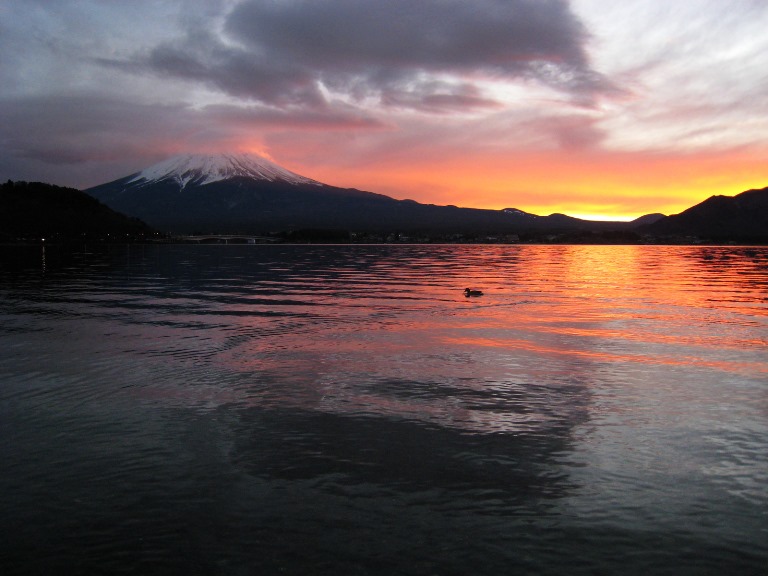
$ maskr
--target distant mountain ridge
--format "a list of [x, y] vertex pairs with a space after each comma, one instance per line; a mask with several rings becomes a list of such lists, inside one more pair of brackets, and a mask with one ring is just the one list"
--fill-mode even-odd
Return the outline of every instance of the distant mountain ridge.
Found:
[[255, 234], [312, 229], [319, 230], [341, 230], [384, 234], [394, 232], [433, 235], [467, 234], [495, 236], [524, 235], [530, 240], [580, 242], [601, 241], [626, 242], [681, 238], [720, 241], [768, 241], [768, 188], [747, 191], [734, 197], [715, 196], [677, 215], [648, 214], [630, 222], [588, 221], [561, 214], [539, 216], [514, 208], [492, 210], [423, 204], [412, 200], [399, 200], [377, 193], [330, 186], [286, 169], [265, 158], [246, 154], [176, 156], [127, 176], [85, 191], [117, 211], [142, 220], [160, 230], [181, 234], [236, 233]]
[[666, 218], [666, 215], [659, 213], [651, 213], [639, 217], [631, 221], [633, 225], [638, 226], [649, 225], [654, 223], [662, 219]]
[[140, 218], [157, 228], [177, 233], [247, 233], [308, 228], [377, 231], [508, 234], [534, 230], [581, 230], [590, 229], [611, 230], [632, 228], [632, 223], [591, 222], [563, 215], [539, 216], [514, 209], [490, 210], [423, 204], [410, 200], [397, 200], [381, 194], [330, 186], [294, 173], [258, 156], [245, 154], [223, 154], [214, 156], [186, 155], [172, 158], [125, 177], [85, 190], [90, 194], [119, 212]]

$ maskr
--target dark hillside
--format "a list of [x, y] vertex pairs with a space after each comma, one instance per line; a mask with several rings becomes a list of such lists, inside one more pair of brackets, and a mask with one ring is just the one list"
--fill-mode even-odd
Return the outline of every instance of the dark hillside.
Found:
[[721, 241], [752, 241], [763, 242], [768, 241], [768, 188], [745, 191], [735, 196], [714, 196], [676, 215], [669, 216], [642, 228], [642, 232], [662, 236], [695, 236], [704, 240]]
[[0, 186], [0, 239], [5, 241], [21, 239], [75, 239], [82, 238], [106, 240], [116, 240], [137, 237], [153, 233], [152, 229], [138, 219], [128, 217], [114, 211], [92, 197], [78, 190], [37, 182], [18, 182], [8, 181]]

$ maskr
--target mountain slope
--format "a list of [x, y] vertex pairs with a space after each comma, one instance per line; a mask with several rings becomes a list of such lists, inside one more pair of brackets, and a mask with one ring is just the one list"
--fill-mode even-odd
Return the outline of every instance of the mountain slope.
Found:
[[668, 235], [679, 236], [683, 235], [696, 236], [703, 239], [720, 240], [768, 240], [768, 187], [746, 191], [733, 197], [727, 196], [714, 196], [676, 215], [669, 216], [640, 229], [644, 232], [657, 235]]
[[638, 226], [649, 225], [654, 223], [666, 217], [664, 214], [658, 213], [652, 213], [650, 214], [646, 214], [635, 219], [630, 223], [634, 226]]
[[376, 222], [376, 215], [382, 213], [384, 222], [397, 201], [379, 194], [331, 187], [289, 171], [261, 157], [242, 154], [226, 154], [213, 156], [188, 155], [172, 158], [124, 178], [85, 191], [117, 210], [139, 217], [159, 227], [176, 232], [253, 232], [276, 229], [311, 227], [345, 227], [353, 221]]
[[170, 159], [123, 178], [85, 191], [116, 210], [139, 218], [160, 229], [180, 233], [208, 232], [229, 233], [252, 233], [307, 228], [339, 228], [351, 230], [374, 231], [485, 233], [494, 234], [553, 228], [576, 229], [592, 226], [594, 223], [558, 215], [540, 217], [512, 209], [498, 211], [423, 204], [410, 200], [397, 200], [381, 194], [329, 186], [294, 173], [258, 156], [239, 154], [225, 154], [214, 156], [186, 155]]

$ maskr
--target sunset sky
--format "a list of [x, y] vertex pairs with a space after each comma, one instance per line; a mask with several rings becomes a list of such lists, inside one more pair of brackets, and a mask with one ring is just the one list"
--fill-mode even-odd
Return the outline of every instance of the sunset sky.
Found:
[[0, 179], [39, 180], [81, 189], [122, 177], [177, 153], [243, 151], [260, 153], [291, 170], [331, 185], [357, 188], [422, 202], [498, 209], [510, 206], [538, 214], [560, 212], [582, 217], [631, 218], [650, 212], [676, 213], [715, 194], [733, 195], [768, 183], [768, 0], [79, 0], [1, 0], [0, 5]]

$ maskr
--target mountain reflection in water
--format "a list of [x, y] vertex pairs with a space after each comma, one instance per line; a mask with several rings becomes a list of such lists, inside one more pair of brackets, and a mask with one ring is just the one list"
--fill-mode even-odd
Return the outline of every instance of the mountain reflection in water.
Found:
[[[567, 246], [175, 246], [0, 248], [0, 402], [2, 515], [8, 530], [0, 545], [1, 573], [131, 573], [496, 574], [514, 571], [542, 574], [643, 574], [762, 573], [768, 559], [768, 412], [766, 406], [768, 315], [768, 248], [758, 247]], [[465, 286], [483, 289], [483, 297], [464, 298]]]

